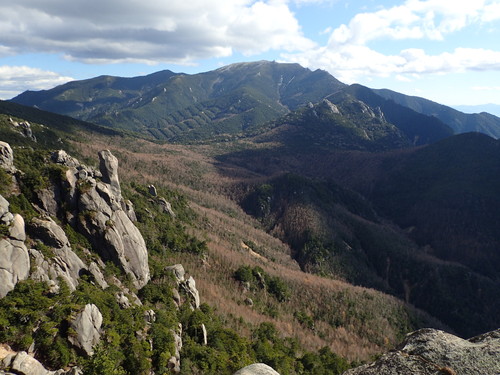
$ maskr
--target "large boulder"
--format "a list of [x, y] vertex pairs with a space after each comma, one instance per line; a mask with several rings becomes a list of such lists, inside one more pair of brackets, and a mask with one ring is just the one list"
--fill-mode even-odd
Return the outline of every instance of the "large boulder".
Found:
[[279, 375], [279, 373], [277, 372], [271, 367], [265, 364], [261, 363], [256, 363], [245, 367], [241, 369], [234, 373], [234, 375]]
[[185, 290], [190, 297], [192, 301], [193, 304], [194, 302], [194, 308], [199, 308], [200, 306], [200, 301], [199, 292], [196, 287], [196, 284], [194, 279], [191, 275], [183, 284], [183, 286]]
[[57, 248], [61, 248], [65, 246], [70, 247], [69, 241], [64, 231], [55, 221], [50, 218], [43, 218], [43, 219], [34, 217], [31, 221], [29, 227], [29, 233], [35, 237], [40, 239], [45, 245]]
[[99, 168], [102, 175], [102, 181], [107, 184], [109, 184], [115, 196], [121, 196], [121, 189], [119, 181], [118, 172], [118, 159], [108, 150], [103, 150], [98, 153], [100, 163]]
[[0, 195], [0, 223], [7, 229], [7, 233], [0, 235], [0, 298], [4, 297], [12, 290], [19, 281], [27, 279], [30, 268], [30, 260], [28, 250], [24, 243], [26, 237], [23, 218], [17, 214], [13, 214], [9, 212], [9, 204], [7, 200]]
[[373, 363], [349, 370], [344, 375], [432, 375], [444, 374], [453, 375], [500, 375], [500, 329], [471, 339], [465, 340], [448, 333], [433, 329], [422, 329], [408, 335], [401, 345], [395, 350], [383, 355], [380, 359]]
[[54, 371], [47, 370], [39, 361], [30, 355], [23, 351], [19, 352], [14, 352], [7, 347], [8, 349], [5, 356], [0, 356], [0, 374], [4, 374], [8, 375], [12, 374], [23, 375], [81, 375], [81, 370], [77, 367], [64, 370], [62, 369]]
[[95, 304], [87, 304], [82, 312], [80, 312], [72, 323], [71, 326], [75, 332], [75, 336], [70, 336], [69, 339], [72, 344], [81, 349], [88, 355], [92, 355], [94, 346], [100, 342], [100, 331], [103, 319], [101, 313]]
[[16, 170], [13, 163], [14, 158], [12, 149], [8, 143], [1, 141], [0, 142], [0, 167], [4, 169], [9, 172], [14, 173]]

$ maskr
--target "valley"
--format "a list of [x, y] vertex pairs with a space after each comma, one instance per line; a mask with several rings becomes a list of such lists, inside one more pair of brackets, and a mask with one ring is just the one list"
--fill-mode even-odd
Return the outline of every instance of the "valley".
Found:
[[[325, 72], [307, 70], [295, 64], [262, 62], [237, 64], [194, 76], [164, 71], [138, 78], [100, 77], [39, 92], [27, 92], [9, 102], [0, 102], [0, 140], [10, 144], [19, 173], [14, 175], [17, 182], [0, 192], [23, 215], [28, 227], [34, 210], [40, 213], [39, 189], [64, 184], [55, 166], [38, 179], [52, 152], [62, 149], [97, 171], [99, 151], [109, 150], [118, 160], [122, 197], [133, 204], [137, 226], [148, 249], [151, 280], [144, 286], [131, 285], [126, 274], [107, 265], [102, 269], [108, 281], [117, 277], [142, 299], [143, 307], [122, 308], [139, 328], [141, 310], [170, 311], [162, 318], [170, 328], [182, 321], [184, 349], [180, 350], [181, 373], [231, 373], [257, 359], [270, 365], [283, 374], [339, 374], [394, 347], [407, 333], [421, 328], [434, 327], [467, 338], [498, 328], [499, 321], [500, 211], [500, 141], [500, 119], [483, 115], [479, 118], [447, 110], [437, 117], [433, 103], [389, 92], [380, 92], [357, 85], [346, 86]], [[156, 295], [171, 288], [165, 267], [181, 263], [189, 276], [194, 277], [202, 304], [188, 312], [187, 302], [175, 308], [167, 291], [164, 298]], [[88, 228], [94, 216], [76, 216], [80, 224], [75, 225], [63, 206], [54, 217], [61, 226], [85, 234], [91, 243], [82, 243], [89, 260], [97, 261], [99, 243], [92, 243]], [[67, 343], [67, 325], [74, 311], [70, 307], [53, 323], [54, 335], [80, 366], [84, 357]], [[116, 346], [126, 343], [127, 330], [119, 325], [120, 313], [108, 313], [106, 338]], [[171, 373], [160, 360], [161, 353], [141, 351], [141, 372]], [[12, 344], [16, 350], [27, 350], [23, 337], [0, 329], [0, 341]], [[29, 120], [32, 139], [12, 124]], [[130, 372], [133, 365], [118, 356], [109, 360]], [[140, 345], [152, 334], [144, 327], [144, 338], [129, 338], [129, 344]], [[170, 203], [174, 216], [160, 206], [160, 196]], [[37, 233], [28, 231], [27, 244], [35, 247]], [[232, 345], [242, 347], [247, 355], [227, 352]], [[6, 296], [4, 312], [17, 304]], [[60, 363], [45, 359], [47, 366], [55, 369]], [[83, 303], [64, 296], [66, 305]], [[152, 184], [158, 191], [158, 197], [147, 192]], [[322, 369], [320, 361], [339, 369]], [[200, 323], [208, 330], [205, 344]], [[80, 195], [92, 188], [82, 183]], [[113, 227], [113, 221], [105, 221], [105, 227]], [[35, 159], [41, 170], [33, 170]]]

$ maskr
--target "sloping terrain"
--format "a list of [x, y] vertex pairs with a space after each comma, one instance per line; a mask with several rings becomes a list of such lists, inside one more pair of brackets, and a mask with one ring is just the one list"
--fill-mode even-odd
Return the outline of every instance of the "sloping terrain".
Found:
[[500, 138], [500, 118], [489, 113], [484, 112], [473, 114], [466, 114], [444, 105], [431, 101], [427, 99], [413, 96], [409, 96], [392, 91], [384, 89], [372, 91], [381, 96], [420, 113], [436, 117], [449, 126], [458, 134], [468, 132], [480, 132], [495, 138]]
[[316, 102], [345, 86], [326, 72], [317, 70], [313, 72], [296, 64], [283, 64], [261, 61], [263, 62], [234, 64], [214, 71], [192, 75], [174, 73], [167, 71], [155, 73], [144, 77], [122, 78], [105, 76], [83, 81], [72, 82], [49, 90], [38, 92], [26, 92], [13, 99], [14, 102], [47, 110], [115, 128], [124, 128], [151, 135], [159, 139], [200, 139], [219, 134], [234, 134], [249, 126], [276, 118], [285, 113], [309, 102]]
[[[242, 211], [224, 192], [231, 190], [235, 180], [222, 177], [210, 153], [221, 152], [224, 145], [188, 147], [177, 145], [161, 145], [120, 134], [89, 132], [85, 124], [77, 123], [67, 131], [52, 126], [64, 118], [48, 116], [38, 123], [14, 116], [1, 114], [0, 121], [2, 139], [8, 138], [12, 149], [0, 170], [2, 203], [2, 249], [11, 249], [7, 243], [24, 244], [29, 265], [16, 266], [12, 285], [0, 301], [0, 340], [20, 353], [6, 361], [7, 370], [20, 371], [16, 365], [30, 358], [21, 352], [28, 351], [50, 369], [82, 365], [86, 374], [146, 374], [152, 369], [158, 373], [176, 373], [180, 362], [182, 373], [229, 374], [252, 362], [263, 361], [286, 374], [321, 373], [335, 366], [337, 374], [349, 367], [351, 360], [362, 360], [393, 345], [411, 330], [426, 326], [446, 327], [427, 314], [391, 296], [335, 279], [304, 273], [290, 256], [290, 247], [260, 229], [260, 224]], [[91, 318], [92, 338], [85, 342], [80, 323], [85, 315]], [[168, 266], [182, 263], [187, 273], [176, 280]], [[252, 174], [233, 165], [242, 182]], [[148, 270], [144, 266], [144, 257], [141, 237], [148, 252]], [[70, 149], [84, 164], [64, 152], [60, 148]], [[100, 153], [100, 162], [96, 160], [97, 151], [111, 149], [112, 153]], [[27, 226], [21, 237], [21, 221]]]
[[[319, 363], [336, 363], [339, 371], [349, 365], [338, 354], [351, 360], [365, 359], [395, 344], [406, 333], [418, 327], [436, 326], [468, 337], [499, 327], [499, 214], [499, 146], [496, 140], [482, 134], [462, 134], [456, 137], [447, 122], [396, 103], [358, 85], [345, 86], [323, 71], [312, 72], [297, 65], [261, 62], [237, 64], [194, 76], [163, 71], [151, 76], [126, 79], [107, 77], [68, 84], [46, 92], [22, 94], [18, 99], [33, 107], [40, 100], [52, 108], [75, 111], [72, 115], [95, 121], [107, 127], [82, 122], [10, 102], [1, 102], [0, 136], [11, 144], [17, 157], [16, 185], [11, 186], [12, 170], [1, 176], [7, 188], [0, 191], [32, 227], [33, 203], [47, 211], [52, 204], [41, 205], [40, 190], [63, 184], [60, 168], [49, 163], [49, 150], [66, 149], [90, 166], [77, 175], [79, 194], [103, 194], [111, 204], [122, 201], [99, 184], [113, 181], [95, 173], [96, 154], [108, 148], [120, 161], [122, 198], [133, 203], [133, 212], [124, 200], [120, 205], [122, 211], [136, 214], [136, 225], [143, 237], [150, 259], [151, 281], [139, 291], [146, 278], [145, 267], [128, 267], [133, 257], [97, 250], [124, 220], [97, 215], [93, 209], [66, 212], [72, 203], [53, 210], [54, 221], [65, 228], [91, 238], [100, 227], [106, 234], [84, 244], [86, 251], [114, 263], [107, 280], [114, 274], [155, 311], [167, 308], [172, 299], [158, 297], [158, 291], [170, 290], [164, 267], [181, 262], [195, 279], [204, 307], [170, 316], [168, 328], [183, 323], [185, 373], [229, 373], [249, 362], [261, 360], [283, 373], [323, 373]], [[152, 367], [161, 374], [167, 352], [139, 352], [144, 370]], [[67, 317], [55, 323], [57, 342], [68, 346]], [[10, 332], [3, 341], [14, 341], [17, 349], [26, 347], [23, 337]], [[151, 138], [194, 142], [190, 145], [153, 143]], [[130, 370], [135, 365], [118, 356], [110, 361]], [[38, 250], [49, 259], [53, 252], [43, 240]], [[123, 331], [119, 331], [134, 345], [138, 344]], [[222, 365], [214, 365], [215, 358], [223, 358]], [[114, 128], [119, 124], [135, 133]], [[201, 324], [208, 330], [207, 343]]]

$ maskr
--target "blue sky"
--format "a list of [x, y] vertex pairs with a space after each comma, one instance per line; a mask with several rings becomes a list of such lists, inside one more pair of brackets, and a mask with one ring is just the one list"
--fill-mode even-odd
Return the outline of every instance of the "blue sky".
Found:
[[177, 72], [196, 73], [211, 70], [230, 63], [265, 59], [283, 62], [296, 62], [311, 69], [324, 69], [345, 83], [360, 83], [373, 88], [387, 88], [407, 94], [420, 96], [448, 105], [500, 103], [500, 0], [427, 0], [385, 1], [363, 0], [349, 1], [327, 0], [139, 0], [17, 0], [0, 4], [0, 99], [10, 98], [25, 90], [47, 89], [71, 80], [91, 78], [100, 75], [135, 76], [166, 69]]

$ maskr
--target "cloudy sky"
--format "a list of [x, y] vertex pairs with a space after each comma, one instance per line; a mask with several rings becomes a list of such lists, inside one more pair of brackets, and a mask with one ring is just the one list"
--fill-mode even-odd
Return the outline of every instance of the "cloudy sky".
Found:
[[25, 90], [47, 89], [70, 80], [90, 78], [100, 75], [137, 76], [168, 68], [176, 72], [195, 73], [211, 70], [230, 63], [265, 59], [283, 62], [295, 62], [312, 69], [323, 68], [345, 83], [359, 83], [375, 88], [388, 88], [411, 95], [421, 96], [447, 105], [500, 103], [500, 0], [269, 0], [17, 0], [0, 2], [0, 99], [10, 98]]

